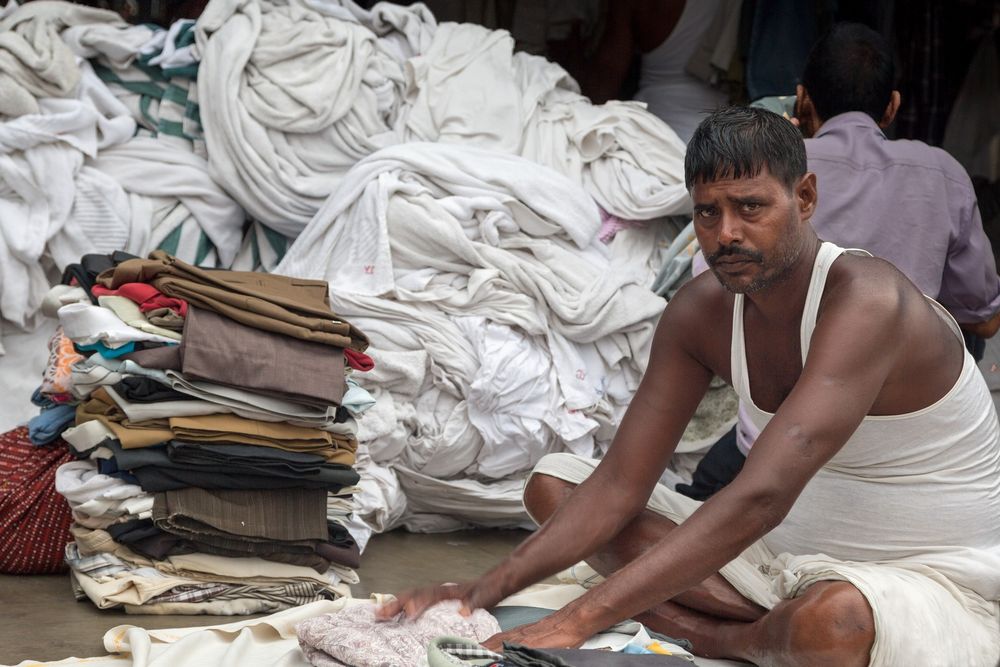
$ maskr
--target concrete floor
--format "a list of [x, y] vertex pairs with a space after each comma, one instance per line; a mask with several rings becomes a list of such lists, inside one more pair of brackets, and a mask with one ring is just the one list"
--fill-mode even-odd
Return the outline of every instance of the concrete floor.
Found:
[[[204, 616], [135, 616], [112, 610], [99, 610], [88, 602], [75, 602], [66, 574], [45, 576], [0, 576], [0, 665], [14, 664], [27, 659], [42, 661], [105, 655], [101, 640], [106, 629], [123, 624], [133, 624], [148, 628], [161, 628], [212, 625], [233, 621], [239, 618]], [[526, 531], [483, 530], [431, 535], [414, 534], [398, 531], [374, 536], [362, 558], [361, 583], [353, 587], [354, 597], [364, 597], [374, 592], [395, 592], [414, 586], [473, 578], [503, 558], [527, 535]]]

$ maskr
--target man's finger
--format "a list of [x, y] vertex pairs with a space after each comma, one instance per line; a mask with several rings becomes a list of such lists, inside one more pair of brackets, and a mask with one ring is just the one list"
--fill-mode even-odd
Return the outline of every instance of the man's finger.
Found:
[[403, 609], [402, 603], [397, 599], [382, 604], [376, 608], [375, 615], [378, 620], [388, 620], [398, 615]]

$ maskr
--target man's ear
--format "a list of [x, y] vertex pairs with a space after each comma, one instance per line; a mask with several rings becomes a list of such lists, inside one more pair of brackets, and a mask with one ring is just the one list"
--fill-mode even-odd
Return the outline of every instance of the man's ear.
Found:
[[796, 87], [796, 108], [795, 115], [797, 119], [800, 130], [805, 137], [809, 138], [815, 135], [822, 123], [816, 112], [815, 108], [809, 95], [803, 85], [799, 84]]
[[885, 129], [893, 122], [900, 107], [901, 101], [901, 97], [898, 90], [893, 90], [890, 97], [890, 100], [884, 112], [882, 119], [878, 124], [880, 128]]
[[814, 213], [817, 205], [818, 198], [816, 174], [808, 172], [800, 178], [795, 188], [794, 194], [799, 209], [800, 217], [803, 221], [809, 220]]

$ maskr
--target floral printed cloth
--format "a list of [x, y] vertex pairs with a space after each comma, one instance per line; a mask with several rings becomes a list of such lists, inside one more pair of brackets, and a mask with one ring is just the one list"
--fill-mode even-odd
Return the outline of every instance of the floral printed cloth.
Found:
[[425, 654], [428, 643], [433, 639], [444, 635], [465, 638], [481, 642], [501, 631], [497, 621], [485, 610], [476, 610], [469, 616], [462, 616], [459, 612], [460, 604], [456, 601], [444, 601], [430, 608], [417, 620], [399, 618], [391, 621], [380, 621], [375, 618], [375, 604], [367, 604], [350, 606], [338, 612], [317, 617], [301, 622], [296, 628], [299, 643], [306, 658], [316, 667], [413, 667]]

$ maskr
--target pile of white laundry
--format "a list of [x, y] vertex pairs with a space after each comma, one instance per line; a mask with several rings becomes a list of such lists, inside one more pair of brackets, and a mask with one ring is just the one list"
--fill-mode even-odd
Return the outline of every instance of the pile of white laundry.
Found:
[[[359, 423], [362, 519], [375, 531], [403, 524], [415, 530], [446, 530], [468, 525], [523, 525], [527, 519], [519, 500], [524, 475], [542, 455], [556, 450], [598, 456], [607, 447], [644, 371], [653, 330], [665, 302], [649, 289], [678, 227], [663, 221], [691, 210], [683, 180], [684, 145], [670, 128], [632, 101], [593, 106], [561, 67], [537, 56], [514, 52], [511, 35], [470, 24], [437, 24], [425, 6], [381, 3], [366, 11], [349, 0], [212, 0], [197, 21], [180, 21], [168, 30], [128, 25], [112, 13], [49, 0], [18, 7], [11, 0], [0, 22], [0, 305], [4, 321], [29, 329], [52, 277], [84, 253], [123, 250], [142, 256], [159, 246], [192, 264], [320, 278], [335, 286], [331, 305], [370, 334], [376, 367], [365, 380], [377, 403]], [[733, 405], [725, 392], [714, 392], [685, 445], [699, 447], [731, 423]], [[602, 232], [602, 220], [626, 221], [616, 236]]]

